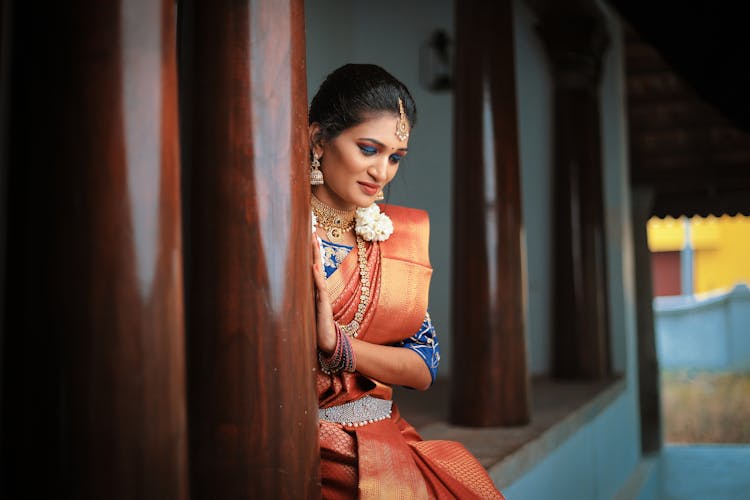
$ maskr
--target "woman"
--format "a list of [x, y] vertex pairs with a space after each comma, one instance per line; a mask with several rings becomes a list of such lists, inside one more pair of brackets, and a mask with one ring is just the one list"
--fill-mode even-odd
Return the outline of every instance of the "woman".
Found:
[[392, 383], [423, 390], [430, 386], [436, 374], [439, 355], [438, 341], [426, 307], [431, 269], [428, 257], [428, 217], [423, 211], [388, 205], [380, 207], [373, 202], [382, 198], [382, 189], [393, 179], [408, 148], [408, 138], [416, 117], [416, 106], [406, 87], [383, 69], [373, 65], [345, 65], [328, 76], [311, 102], [309, 118], [313, 223], [313, 272], [317, 293], [317, 337], [320, 367], [317, 377], [320, 423], [321, 469], [323, 498], [502, 498], [482, 466], [461, 444], [447, 441], [422, 441], [415, 429], [404, 420], [391, 400]]

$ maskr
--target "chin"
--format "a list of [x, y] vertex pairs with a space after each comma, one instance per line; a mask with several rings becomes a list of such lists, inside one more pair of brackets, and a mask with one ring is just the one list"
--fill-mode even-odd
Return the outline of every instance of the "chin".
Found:
[[375, 201], [374, 202], [374, 197], [366, 197], [368, 198], [364, 198], [360, 201], [357, 201], [356, 204], [358, 208], [365, 208], [371, 206]]
[[354, 195], [350, 197], [347, 201], [354, 205], [358, 208], [362, 208], [370, 206], [373, 202], [373, 197], [369, 197], [365, 195], [359, 193], [355, 193]]

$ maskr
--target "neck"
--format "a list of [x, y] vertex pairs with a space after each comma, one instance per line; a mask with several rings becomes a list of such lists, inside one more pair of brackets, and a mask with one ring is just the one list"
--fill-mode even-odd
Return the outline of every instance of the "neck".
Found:
[[337, 224], [347, 222], [354, 219], [355, 215], [355, 210], [354, 208], [347, 210], [340, 210], [330, 206], [313, 194], [311, 198], [311, 202], [312, 208], [316, 215], [324, 219], [320, 222], [328, 222], [328, 219], [333, 217], [338, 220]]
[[312, 195], [328, 207], [332, 209], [343, 211], [352, 211], [356, 210], [357, 206], [345, 201], [324, 186], [317, 186], [312, 189]]

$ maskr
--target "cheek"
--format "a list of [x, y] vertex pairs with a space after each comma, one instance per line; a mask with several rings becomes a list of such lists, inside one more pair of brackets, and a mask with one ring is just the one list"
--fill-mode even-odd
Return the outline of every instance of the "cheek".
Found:
[[363, 162], [360, 154], [356, 154], [359, 152], [344, 151], [337, 149], [334, 154], [332, 159], [342, 171], [355, 172], [362, 168]]
[[341, 155], [341, 151], [334, 148], [332, 148], [327, 151], [322, 163], [322, 167], [324, 171], [324, 175], [328, 175], [332, 177], [331, 179], [340, 177], [342, 175], [346, 175], [348, 168], [346, 157]]

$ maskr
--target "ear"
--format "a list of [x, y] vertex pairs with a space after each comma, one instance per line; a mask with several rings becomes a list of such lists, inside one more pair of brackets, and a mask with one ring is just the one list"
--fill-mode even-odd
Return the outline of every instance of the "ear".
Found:
[[318, 158], [322, 158], [324, 150], [323, 151], [322, 128], [318, 122], [313, 122], [315, 123], [310, 124], [308, 130], [308, 134], [310, 149], [313, 153], [317, 154]]

